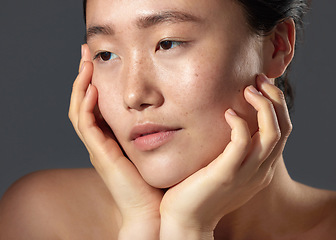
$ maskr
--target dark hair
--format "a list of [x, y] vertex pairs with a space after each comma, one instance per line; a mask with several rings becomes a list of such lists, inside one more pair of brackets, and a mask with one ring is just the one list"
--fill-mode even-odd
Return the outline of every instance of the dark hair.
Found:
[[[245, 10], [248, 22], [253, 32], [254, 32], [260, 35], [266, 35], [271, 32], [274, 27], [279, 23], [287, 19], [292, 18], [295, 23], [297, 32], [299, 33], [299, 37], [303, 29], [303, 18], [305, 14], [308, 10], [311, 2], [311, 0], [236, 0]], [[286, 100], [287, 105], [289, 110], [293, 109], [294, 101], [294, 94], [293, 89], [289, 82], [288, 75], [289, 66], [284, 74], [276, 79], [275, 82], [276, 86], [280, 88], [284, 93]], [[86, 6], [87, 0], [83, 0], [84, 19], [86, 23]]]
[[[252, 30], [256, 33], [260, 35], [266, 35], [271, 32], [274, 27], [279, 23], [287, 19], [292, 18], [295, 23], [298, 36], [301, 36], [303, 29], [304, 24], [303, 19], [304, 16], [308, 10], [312, 0], [236, 0], [245, 10], [248, 22]], [[294, 103], [294, 92], [288, 78], [288, 72], [290, 64], [287, 69], [283, 75], [279, 77], [275, 80], [275, 85], [281, 89], [284, 93], [286, 100], [287, 105], [289, 110], [292, 110]]]

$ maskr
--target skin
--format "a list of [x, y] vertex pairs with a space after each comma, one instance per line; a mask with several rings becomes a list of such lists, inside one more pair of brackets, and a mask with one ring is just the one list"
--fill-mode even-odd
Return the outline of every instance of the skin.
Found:
[[[88, 45], [93, 56], [99, 51], [109, 51], [118, 55], [113, 60], [105, 62], [98, 59], [93, 61], [95, 71], [92, 78], [93, 85], [97, 88], [99, 109], [120, 143], [143, 177], [151, 186], [163, 188], [172, 186], [208, 164], [222, 152], [230, 139], [230, 128], [224, 119], [224, 112], [230, 107], [245, 117], [253, 133], [256, 132], [255, 111], [243, 96], [243, 91], [246, 86], [254, 84], [256, 74], [261, 71], [260, 55], [262, 51], [259, 38], [247, 31], [242, 11], [237, 11], [237, 7], [230, 3], [222, 18], [222, 4], [212, 1], [210, 5], [204, 0], [194, 5], [184, 1], [176, 1], [168, 4], [163, 2], [157, 3], [150, 2], [140, 4], [130, 0], [123, 5], [113, 1], [88, 1], [87, 22], [88, 28], [95, 26], [114, 25], [115, 35], [94, 35], [88, 39]], [[149, 151], [140, 151], [129, 138], [132, 128], [146, 123], [157, 124], [180, 129], [172, 141], [159, 148]], [[182, 12], [189, 12], [201, 19], [196, 22], [163, 23], [139, 29], [135, 23], [141, 16], [147, 16], [149, 11], [159, 12], [177, 8]], [[155, 50], [159, 42], [166, 39], [185, 41], [182, 45], [166, 50]], [[127, 14], [120, 10], [126, 6]], [[231, 19], [237, 23], [232, 24], [226, 20]], [[207, 11], [210, 9], [219, 9], [216, 11]], [[134, 16], [132, 12], [140, 12]], [[106, 14], [113, 17], [105, 18]], [[118, 120], [117, 115], [124, 121]], [[144, 108], [141, 104], [147, 104]]]
[[[291, 124], [282, 92], [273, 85], [273, 79], [281, 75], [289, 64], [294, 54], [295, 34], [294, 22], [290, 19], [278, 25], [270, 35], [261, 37], [250, 32], [241, 8], [232, 1], [164, 1], [123, 1], [89, 0], [87, 12], [87, 26], [108, 26], [114, 29], [114, 34], [90, 34], [88, 44], [83, 46], [79, 74], [74, 83], [69, 112], [69, 116], [77, 133], [87, 148], [95, 170], [63, 170], [35, 173], [16, 183], [6, 194], [0, 205], [0, 239], [190, 239], [332, 239], [334, 235], [336, 197], [334, 193], [310, 188], [292, 181], [288, 175], [282, 159], [282, 154], [286, 140], [291, 131]], [[168, 142], [150, 151], [139, 150], [129, 138], [132, 127], [147, 122], [170, 126], [180, 129]], [[134, 24], [139, 18], [171, 10], [190, 13], [202, 21], [172, 21], [139, 28], [139, 24]], [[157, 48], [160, 42], [167, 39], [174, 41], [187, 41], [186, 45], [179, 45], [167, 50]], [[115, 53], [112, 60], [104, 62], [94, 57], [100, 51]], [[128, 158], [122, 153], [119, 143], [125, 151]]]

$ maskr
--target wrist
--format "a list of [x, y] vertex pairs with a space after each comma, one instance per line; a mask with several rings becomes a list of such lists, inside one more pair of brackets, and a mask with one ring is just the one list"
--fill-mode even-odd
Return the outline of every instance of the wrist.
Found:
[[179, 240], [212, 240], [214, 239], [213, 232], [212, 230], [205, 228], [199, 227], [195, 227], [190, 225], [180, 224], [179, 222], [174, 219], [167, 217], [161, 217], [160, 232], [160, 240], [172, 240], [170, 239]]

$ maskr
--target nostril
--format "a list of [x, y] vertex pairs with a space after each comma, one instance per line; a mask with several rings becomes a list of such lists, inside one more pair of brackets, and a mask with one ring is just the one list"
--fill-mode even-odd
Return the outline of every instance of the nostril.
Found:
[[140, 105], [140, 108], [143, 109], [147, 108], [151, 106], [151, 104], [144, 103]]

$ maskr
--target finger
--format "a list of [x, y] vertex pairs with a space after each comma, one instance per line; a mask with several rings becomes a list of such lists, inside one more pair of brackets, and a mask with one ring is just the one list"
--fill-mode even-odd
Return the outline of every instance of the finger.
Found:
[[286, 142], [292, 130], [292, 125], [287, 107], [285, 98], [283, 92], [269, 81], [265, 75], [260, 75], [257, 79], [257, 85], [258, 89], [262, 92], [265, 97], [269, 99], [274, 107], [278, 122], [281, 134], [281, 137], [268, 159], [265, 163], [266, 167], [274, 164], [276, 159], [279, 159], [279, 155], [283, 152]]
[[[124, 196], [129, 196], [129, 201], [138, 199], [138, 190], [145, 191], [149, 191], [153, 188], [146, 184], [144, 186], [144, 181], [135, 166], [124, 155], [117, 142], [107, 134], [99, 127], [95, 114], [94, 114], [96, 107], [98, 96], [98, 91], [94, 85], [90, 85], [89, 89], [88, 89], [80, 109], [78, 126], [88, 150], [90, 154], [90, 159], [93, 165], [104, 181], [110, 190], [114, 195], [119, 207], [123, 206]], [[120, 186], [122, 184], [122, 189]]]
[[85, 62], [82, 70], [79, 74], [74, 82], [72, 91], [71, 95], [69, 111], [68, 115], [77, 133], [81, 138], [80, 133], [78, 130], [78, 116], [80, 107], [85, 96], [87, 90], [92, 78], [93, 66], [91, 62]]
[[[215, 172], [219, 174], [219, 179], [222, 179], [224, 181], [230, 181], [241, 166], [250, 147], [251, 141], [250, 132], [246, 121], [239, 117], [232, 109], [228, 109], [225, 114], [226, 121], [232, 129], [231, 134], [231, 140], [226, 147], [223, 153], [218, 156], [214, 161], [209, 164], [209, 168], [215, 168]], [[215, 178], [216, 177], [214, 173]]]
[[[87, 44], [83, 44], [82, 47], [82, 56], [80, 65], [79, 69], [79, 73], [78, 76], [74, 82], [73, 87], [73, 91], [71, 92], [75, 95], [75, 99], [78, 99], [76, 97], [80, 97], [78, 100], [82, 101], [85, 95], [83, 92], [85, 93], [88, 86], [91, 81], [93, 68], [92, 66], [91, 59], [91, 55]], [[80, 93], [77, 96], [76, 94]]]
[[76, 123], [77, 121], [77, 117], [80, 104], [82, 101], [85, 95], [86, 90], [88, 86], [91, 81], [92, 75], [92, 69], [93, 69], [90, 63], [86, 63], [91, 61], [91, 55], [88, 48], [87, 44], [83, 44], [81, 47], [81, 54], [82, 56], [79, 68], [79, 73], [76, 79], [73, 84], [73, 87], [71, 96], [69, 112], [69, 117], [71, 121], [73, 117]]
[[86, 144], [90, 153], [95, 156], [108, 156], [113, 159], [123, 156], [123, 155], [117, 144], [113, 139], [106, 136], [103, 131], [99, 127], [97, 123], [96, 118], [94, 114], [94, 110], [97, 103], [98, 96], [98, 92], [95, 86], [91, 85], [90, 86], [87, 91], [82, 103], [80, 107], [78, 123], [78, 128], [83, 137]]
[[162, 198], [162, 193], [153, 188], [146, 183], [145, 182], [136, 168], [123, 154], [117, 142], [106, 134], [103, 131], [98, 125], [96, 117], [94, 113], [98, 97], [98, 91], [94, 85], [90, 85], [80, 107], [78, 123], [78, 128], [82, 135], [86, 146], [90, 154], [90, 159], [92, 164], [99, 174], [114, 197], [118, 207], [122, 214], [125, 215], [133, 210], [130, 206], [134, 206], [139, 207], [139, 203], [143, 203], [145, 198], [151, 194], [155, 194]]
[[258, 131], [253, 135], [252, 140], [252, 146], [250, 151], [248, 154], [244, 168], [245, 168], [244, 172], [256, 172], [262, 164], [267, 158], [271, 153], [279, 140], [281, 135], [279, 126], [275, 111], [272, 102], [269, 100], [256, 90], [253, 86], [250, 86], [245, 89], [244, 94], [247, 101], [256, 109], [257, 113]]
[[[90, 154], [90, 160], [97, 171], [105, 178], [109, 175], [114, 176], [118, 175], [120, 179], [123, 176], [138, 175], [135, 168], [127, 158], [123, 154], [117, 142], [101, 129], [98, 124], [94, 112], [97, 102], [98, 96], [98, 92], [95, 86], [90, 85], [80, 107], [78, 123], [78, 127], [79, 131], [83, 137], [83, 141]], [[113, 170], [115, 174], [111, 174]]]
[[82, 69], [83, 65], [83, 63], [87, 61], [91, 61], [91, 55], [87, 44], [83, 44], [82, 46], [81, 44], [81, 58], [78, 70], [78, 73], [80, 73]]

